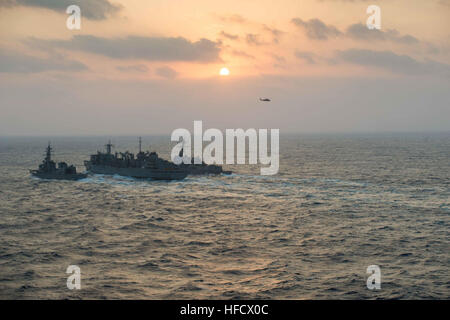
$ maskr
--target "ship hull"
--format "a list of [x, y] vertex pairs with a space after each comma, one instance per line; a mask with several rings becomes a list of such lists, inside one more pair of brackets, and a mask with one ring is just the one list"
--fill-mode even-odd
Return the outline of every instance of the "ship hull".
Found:
[[78, 180], [86, 178], [88, 176], [85, 174], [78, 173], [74, 174], [61, 174], [49, 173], [35, 172], [31, 171], [32, 176], [42, 179], [62, 180]]
[[222, 167], [218, 166], [206, 165], [207, 166], [201, 165], [186, 165], [182, 164], [181, 166], [180, 164], [180, 168], [185, 171], [190, 175], [217, 175], [222, 173]]
[[186, 164], [182, 164], [178, 166], [183, 170], [185, 171], [190, 175], [208, 175], [231, 174], [231, 171], [224, 171], [221, 166], [215, 165], [206, 165]]
[[162, 170], [146, 168], [122, 168], [109, 166], [99, 165], [94, 165], [88, 162], [85, 162], [86, 169], [90, 172], [98, 174], [113, 175], [118, 175], [127, 177], [131, 177], [141, 179], [164, 180], [183, 180], [187, 175], [187, 173], [181, 170]]

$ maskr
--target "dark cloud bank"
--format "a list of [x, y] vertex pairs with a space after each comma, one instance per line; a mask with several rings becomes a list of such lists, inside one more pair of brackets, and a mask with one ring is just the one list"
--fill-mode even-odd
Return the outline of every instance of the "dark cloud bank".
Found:
[[199, 41], [193, 42], [181, 37], [153, 37], [131, 36], [120, 38], [106, 38], [89, 35], [77, 35], [69, 40], [46, 40], [33, 38], [26, 41], [29, 45], [40, 48], [60, 48], [87, 52], [101, 55], [116, 59], [141, 59], [149, 61], [187, 61], [205, 63], [221, 61], [219, 55], [221, 50], [218, 42], [214, 42], [207, 39], [200, 39]]
[[293, 18], [291, 21], [294, 25], [303, 30], [308, 38], [315, 40], [329, 40], [327, 39], [343, 36], [357, 40], [371, 41], [375, 41], [379, 40], [384, 41], [391, 41], [406, 44], [415, 44], [420, 43], [418, 39], [410, 35], [401, 35], [397, 30], [391, 29], [387, 29], [386, 31], [374, 29], [370, 30], [364, 25], [360, 23], [350, 25], [345, 31], [341, 31], [336, 27], [332, 25], [327, 25], [319, 19], [311, 19], [306, 21], [299, 18]]
[[386, 69], [396, 73], [411, 75], [425, 75], [429, 74], [442, 75], [450, 78], [450, 65], [430, 60], [420, 61], [414, 59], [409, 56], [396, 54], [390, 51], [378, 51], [359, 49], [348, 49], [350, 50], [338, 51], [336, 53], [336, 58], [349, 63]]
[[122, 9], [121, 5], [114, 4], [107, 0], [0, 0], [0, 7], [7, 8], [11, 7], [24, 6], [49, 9], [58, 12], [64, 13], [69, 5], [78, 5], [81, 9], [82, 16], [92, 20], [101, 20], [105, 19], [109, 16], [114, 15]]
[[21, 73], [35, 73], [49, 71], [80, 71], [88, 69], [85, 65], [77, 61], [64, 58], [60, 56], [48, 58], [43, 58], [35, 57], [14, 52], [4, 51], [0, 53], [0, 72]]

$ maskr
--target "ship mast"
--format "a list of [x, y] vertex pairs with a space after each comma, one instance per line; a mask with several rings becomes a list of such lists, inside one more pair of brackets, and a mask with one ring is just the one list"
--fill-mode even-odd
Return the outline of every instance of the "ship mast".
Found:
[[143, 152], [142, 151], [141, 148], [142, 144], [142, 140], [140, 136], [139, 138], [139, 153]]
[[49, 140], [48, 147], [46, 149], [46, 155], [45, 159], [47, 162], [51, 161], [51, 153], [52, 149], [50, 143], [50, 142]]
[[184, 151], [183, 153], [184, 145], [184, 139], [183, 142], [182, 147], [179, 153], [179, 157], [182, 158], [183, 158]]
[[108, 144], [104, 145], [106, 146], [107, 154], [111, 154], [111, 148], [114, 146], [111, 144], [111, 140], [109, 140]]

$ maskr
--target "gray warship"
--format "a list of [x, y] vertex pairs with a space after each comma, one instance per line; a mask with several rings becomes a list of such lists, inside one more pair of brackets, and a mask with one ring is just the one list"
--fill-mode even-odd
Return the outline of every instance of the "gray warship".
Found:
[[159, 157], [156, 152], [143, 152], [141, 149], [141, 138], [139, 138], [139, 152], [136, 156], [128, 151], [113, 154], [111, 151], [113, 146], [110, 141], [106, 146], [106, 153], [98, 151], [97, 154], [91, 155], [89, 160], [84, 162], [86, 169], [90, 172], [98, 174], [115, 175], [115, 174], [128, 177], [158, 180], [182, 180], [187, 176], [187, 172], [183, 170], [173, 163]]
[[45, 157], [43, 161], [39, 166], [38, 170], [30, 170], [30, 172], [33, 176], [38, 177], [44, 179], [72, 180], [77, 180], [82, 179], [87, 177], [87, 174], [77, 173], [76, 168], [72, 165], [68, 166], [65, 162], [59, 162], [57, 168], [55, 162], [51, 158], [52, 149], [49, 142], [46, 152]]
[[[215, 175], [224, 174], [228, 175], [232, 173], [231, 171], [227, 171], [223, 170], [222, 166], [213, 164], [209, 165], [202, 161], [202, 163], [200, 164], [195, 164], [194, 159], [192, 156], [191, 160], [191, 164], [188, 164], [182, 163], [177, 166], [179, 167], [190, 175]], [[183, 147], [179, 153], [179, 157], [183, 159]]]

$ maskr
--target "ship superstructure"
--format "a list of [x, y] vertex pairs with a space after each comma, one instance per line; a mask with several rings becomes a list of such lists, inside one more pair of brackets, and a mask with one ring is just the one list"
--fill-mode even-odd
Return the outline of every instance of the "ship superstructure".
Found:
[[59, 162], [57, 167], [55, 162], [52, 159], [52, 148], [49, 142], [46, 150], [45, 157], [41, 164], [39, 165], [38, 170], [30, 170], [30, 173], [34, 176], [45, 179], [73, 180], [77, 180], [82, 179], [87, 177], [87, 174], [77, 173], [76, 167], [72, 165], [68, 165], [64, 162]]
[[141, 147], [142, 143], [139, 137], [139, 153], [135, 154], [128, 152], [118, 152], [112, 153], [112, 145], [110, 141], [105, 145], [106, 149], [105, 153], [100, 151], [90, 156], [90, 160], [84, 162], [87, 170], [90, 172], [100, 174], [128, 176], [128, 177], [161, 180], [183, 180], [188, 174], [173, 163], [164, 159], [160, 158], [156, 152], [142, 152]]

